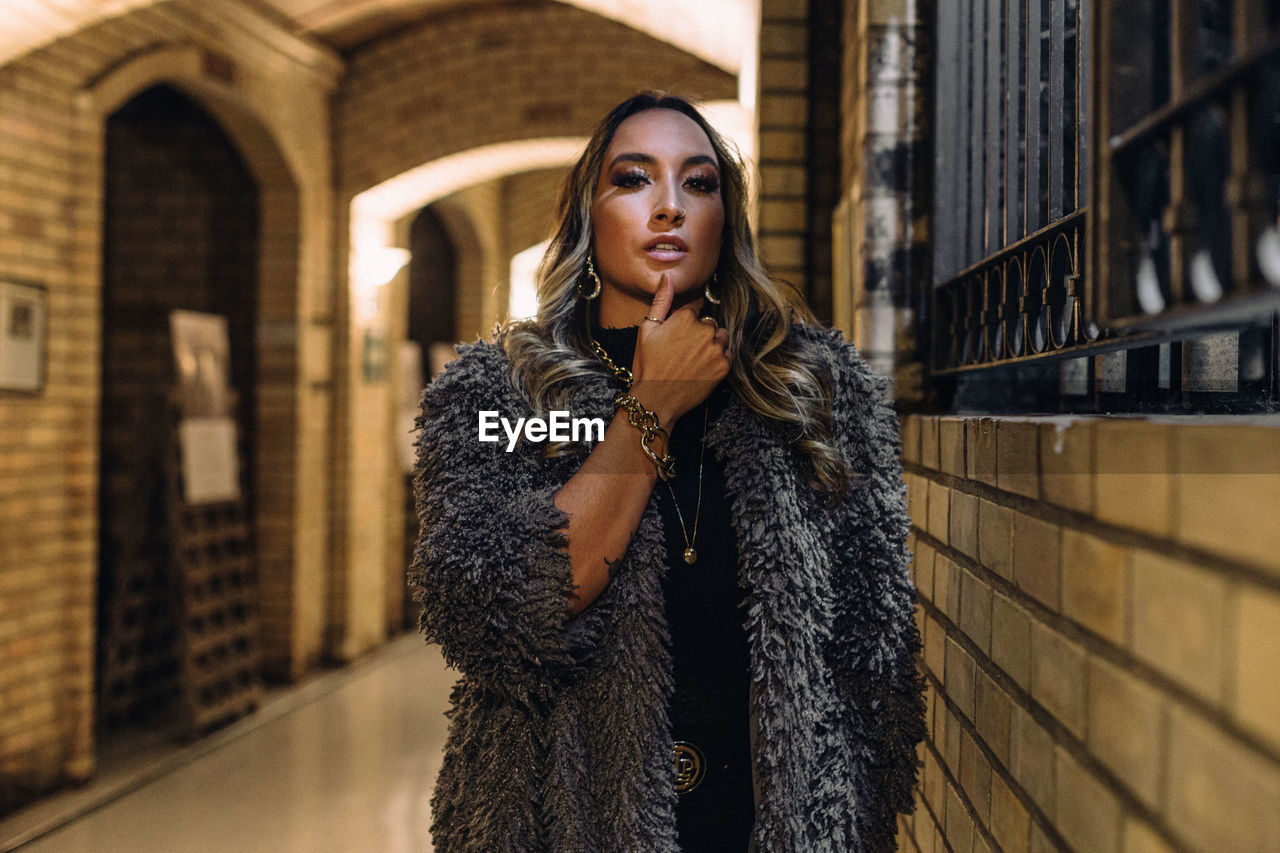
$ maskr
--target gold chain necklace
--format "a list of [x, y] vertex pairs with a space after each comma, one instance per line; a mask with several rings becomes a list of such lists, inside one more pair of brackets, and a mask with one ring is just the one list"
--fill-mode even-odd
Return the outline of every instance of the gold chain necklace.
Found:
[[[709, 413], [709, 400], [704, 405], [704, 418], [703, 431], [700, 447], [698, 485], [692, 536], [687, 528], [674, 491], [668, 479], [664, 481], [671, 496], [686, 546], [683, 555], [684, 562], [691, 565], [695, 563], [698, 557], [695, 545], [697, 535], [702, 495], [704, 461], [705, 457], [705, 442]], [[614, 374], [629, 390], [633, 380], [631, 371], [614, 363], [602, 345], [593, 338], [591, 344], [594, 352]]]
[[665, 481], [679, 520], [686, 547], [683, 553], [683, 557], [686, 563], [692, 565], [697, 561], [697, 552], [694, 546], [696, 541], [702, 496], [703, 474], [703, 462], [705, 454], [705, 439], [707, 426], [709, 403], [704, 403], [704, 418], [703, 433], [700, 448], [698, 487], [692, 536], [688, 532], [674, 491], [669, 481]]

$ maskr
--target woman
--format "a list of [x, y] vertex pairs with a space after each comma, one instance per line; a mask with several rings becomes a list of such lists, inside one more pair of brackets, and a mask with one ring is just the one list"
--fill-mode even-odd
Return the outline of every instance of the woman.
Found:
[[[896, 813], [910, 810], [923, 717], [904, 508], [895, 419], [880, 382], [839, 335], [811, 325], [783, 300], [753, 254], [743, 168], [697, 110], [679, 98], [644, 94], [622, 103], [604, 119], [565, 185], [557, 231], [540, 269], [539, 316], [469, 348], [427, 389], [421, 421], [418, 498], [423, 528], [412, 575], [423, 608], [422, 627], [462, 676], [453, 694], [452, 727], [433, 801], [436, 850], [666, 851], [683, 850], [840, 851], [893, 849]], [[591, 443], [481, 443], [476, 436], [480, 410], [496, 410], [509, 420], [557, 411], [608, 421], [602, 440]]]

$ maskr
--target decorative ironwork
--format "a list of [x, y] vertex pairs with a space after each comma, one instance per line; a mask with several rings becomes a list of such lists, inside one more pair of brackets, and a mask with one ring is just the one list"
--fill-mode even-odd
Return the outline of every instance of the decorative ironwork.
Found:
[[[981, 0], [972, 4], [938, 4], [937, 134], [932, 373], [943, 376], [1013, 363], [1074, 358], [1231, 330], [1241, 341], [1239, 365], [1228, 371], [1241, 396], [1258, 387], [1260, 404], [1273, 399], [1275, 312], [1280, 303], [1280, 6], [1258, 0], [1195, 0], [1171, 4], [1153, 0], [1101, 3], [1084, 0]], [[1135, 364], [1163, 364], [1178, 355], [1164, 345], [1160, 355], [1129, 360]], [[1152, 380], [1171, 399], [1188, 390], [1177, 383]], [[1188, 350], [1188, 365], [1198, 365], [1201, 353]]]
[[1081, 348], [1093, 348], [1101, 332], [1083, 310], [1081, 276], [1086, 215], [1080, 210], [980, 262], [935, 290], [934, 374], [943, 374], [1000, 363], [1078, 355]]
[[1084, 204], [1088, 177], [1090, 38], [1088, 0], [988, 0], [971, 4], [938, 4], [937, 122], [934, 262], [933, 373], [938, 374], [1018, 360], [1056, 356], [1096, 341], [1099, 333], [1084, 310]]
[[1098, 212], [1092, 233], [1097, 249], [1097, 272], [1091, 276], [1099, 321], [1112, 328], [1161, 330], [1165, 332], [1233, 325], [1265, 315], [1280, 306], [1280, 17], [1274, 3], [1199, 0], [1183, 3], [1103, 4], [1098, 36], [1106, 51], [1095, 92], [1099, 118]]

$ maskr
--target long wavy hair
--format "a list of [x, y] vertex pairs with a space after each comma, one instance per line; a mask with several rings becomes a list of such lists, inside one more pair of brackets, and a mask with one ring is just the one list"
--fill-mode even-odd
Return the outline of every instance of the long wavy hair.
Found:
[[[719, 162], [724, 225], [714, 288], [721, 304], [707, 306], [728, 334], [732, 359], [728, 380], [746, 407], [782, 427], [810, 463], [813, 486], [836, 494], [843, 492], [850, 474], [832, 442], [831, 386], [823, 366], [787, 337], [793, 321], [814, 321], [807, 308], [787, 300], [759, 263], [748, 218], [748, 189], [746, 171], [733, 146], [724, 139], [689, 101], [676, 96], [646, 91], [622, 102], [603, 119], [564, 183], [558, 205], [558, 225], [537, 271], [538, 313], [532, 319], [508, 323], [497, 337], [512, 363], [514, 381], [528, 393], [535, 411], [541, 414], [563, 408], [570, 389], [584, 377], [607, 370], [591, 349], [591, 303], [581, 298], [579, 284], [588, 291], [595, 285], [586, 278], [585, 266], [592, 250], [591, 208], [604, 157], [620, 124], [633, 115], [651, 109], [672, 109], [694, 120], [708, 136]], [[570, 446], [548, 444], [544, 450], [550, 456], [569, 451]]]

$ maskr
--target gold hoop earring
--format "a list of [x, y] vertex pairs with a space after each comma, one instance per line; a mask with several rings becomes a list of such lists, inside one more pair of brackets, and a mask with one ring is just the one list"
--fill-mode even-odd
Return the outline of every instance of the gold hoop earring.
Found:
[[711, 282], [704, 286], [704, 296], [707, 301], [715, 305], [721, 304], [721, 299], [717, 297], [712, 293], [710, 288], [712, 284], [718, 283], [718, 274], [713, 274]]
[[586, 264], [586, 274], [594, 283], [594, 288], [592, 292], [588, 294], [583, 292], [580, 280], [577, 286], [579, 293], [584, 299], [589, 301], [597, 298], [600, 294], [602, 287], [602, 282], [595, 270], [590, 256], [588, 256]]

